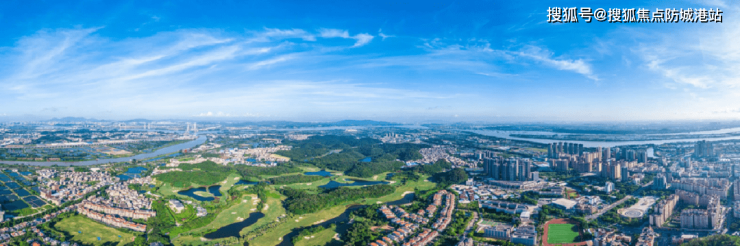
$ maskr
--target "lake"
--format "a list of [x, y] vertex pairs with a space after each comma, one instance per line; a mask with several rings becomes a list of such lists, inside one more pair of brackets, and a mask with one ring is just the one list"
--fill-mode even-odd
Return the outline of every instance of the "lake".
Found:
[[[195, 199], [199, 201], [211, 201], [215, 199], [216, 198], [213, 198], [222, 196], [222, 195], [219, 190], [221, 186], [219, 185], [214, 185], [216, 186], [211, 186], [206, 189], [206, 187], [202, 187], [187, 189], [189, 190], [179, 191], [178, 194], [188, 196]], [[199, 191], [204, 192], [208, 192], [214, 195], [213, 197], [206, 197], [200, 196], [194, 193]]]
[[147, 168], [141, 167], [131, 167], [133, 168], [128, 168], [126, 173], [116, 176], [122, 181], [126, 181], [130, 179], [137, 178], [141, 178], [141, 175], [139, 175], [147, 170]]

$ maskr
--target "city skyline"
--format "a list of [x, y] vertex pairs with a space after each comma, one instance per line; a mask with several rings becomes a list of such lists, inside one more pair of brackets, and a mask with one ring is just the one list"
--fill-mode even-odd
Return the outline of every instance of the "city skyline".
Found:
[[[162, 2], [133, 6], [125, 2], [88, 2], [75, 5], [0, 3], [0, 65], [0, 104], [0, 121], [60, 118], [69, 116], [112, 120], [147, 119], [195, 119], [205, 121], [251, 120], [332, 121], [347, 119], [367, 119], [400, 122], [444, 121], [453, 122], [549, 122], [648, 121], [663, 120], [732, 120], [740, 118], [738, 69], [740, 28], [737, 19], [738, 4], [727, 1], [696, 1], [656, 2], [630, 1], [617, 4], [591, 3], [587, 6], [567, 2], [557, 3], [446, 2], [295, 4], [220, 3], [205, 5], [194, 2]], [[723, 23], [547, 23], [548, 7], [637, 8], [722, 8]]]

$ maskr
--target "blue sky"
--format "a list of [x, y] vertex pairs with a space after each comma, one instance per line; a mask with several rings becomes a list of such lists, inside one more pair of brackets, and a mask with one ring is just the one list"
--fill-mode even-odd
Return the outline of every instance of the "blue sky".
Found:
[[[324, 121], [347, 119], [368, 119], [407, 122], [444, 121], [477, 121], [481, 122], [542, 121], [570, 122], [585, 121], [720, 120], [740, 118], [740, 31], [737, 1], [560, 1], [513, 3], [502, 1], [329, 1], [325, 2], [287, 1], [244, 2], [240, 1], [100, 1], [0, 1], [0, 95], [0, 121], [72, 116], [105, 119], [130, 119], [273, 120]], [[584, 23], [560, 24], [547, 23], [547, 7], [638, 8], [722, 8], [724, 23]]]

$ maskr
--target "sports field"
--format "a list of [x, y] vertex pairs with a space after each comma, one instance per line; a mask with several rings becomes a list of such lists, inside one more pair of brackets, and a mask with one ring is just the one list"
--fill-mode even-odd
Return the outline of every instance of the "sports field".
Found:
[[578, 238], [579, 234], [575, 229], [576, 225], [570, 224], [549, 224], [548, 227], [548, 232], [549, 232], [547, 240], [548, 244], [559, 244], [572, 243], [576, 242], [577, 238]]

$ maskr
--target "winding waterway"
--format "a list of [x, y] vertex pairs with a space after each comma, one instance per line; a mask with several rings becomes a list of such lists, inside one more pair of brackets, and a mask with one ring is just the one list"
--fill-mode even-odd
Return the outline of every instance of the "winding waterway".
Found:
[[204, 143], [208, 138], [205, 136], [200, 136], [196, 139], [188, 142], [162, 148], [150, 153], [145, 153], [129, 157], [125, 157], [108, 159], [103, 159], [86, 161], [74, 162], [53, 161], [47, 162], [18, 161], [0, 161], [3, 164], [24, 164], [38, 166], [47, 166], [56, 165], [65, 166], [69, 165], [76, 166], [83, 166], [99, 164], [123, 162], [127, 162], [133, 159], [141, 160], [175, 152], [178, 152], [184, 149], [189, 149]]

